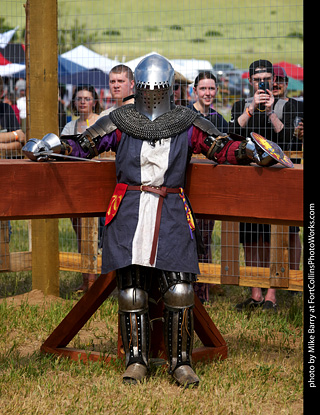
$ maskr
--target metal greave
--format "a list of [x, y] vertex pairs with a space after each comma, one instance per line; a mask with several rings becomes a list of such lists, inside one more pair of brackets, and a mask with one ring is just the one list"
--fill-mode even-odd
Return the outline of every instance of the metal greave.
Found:
[[170, 287], [163, 296], [165, 306], [164, 315], [164, 340], [169, 363], [169, 373], [173, 373], [179, 366], [186, 365], [192, 366], [192, 355], [194, 332], [194, 321], [193, 317], [194, 295], [192, 284], [187, 282], [184, 282]]
[[120, 323], [121, 333], [125, 354], [126, 368], [133, 363], [139, 363], [148, 367], [149, 351], [149, 321], [148, 312], [120, 312]]
[[148, 287], [151, 281], [148, 277], [148, 270], [141, 267], [130, 266], [117, 271], [117, 280], [119, 292], [118, 297], [121, 335], [125, 352], [126, 367], [134, 363], [139, 363], [148, 367], [149, 351], [149, 335], [150, 327], [148, 309]]
[[169, 365], [169, 373], [173, 373], [179, 366], [192, 364], [192, 353], [194, 333], [193, 311], [194, 299], [193, 283], [195, 279], [195, 275], [187, 273], [170, 272], [141, 267], [131, 266], [117, 271], [119, 295], [119, 308], [121, 335], [125, 352], [127, 367], [134, 363], [139, 363], [148, 367], [149, 351], [149, 329], [148, 300], [148, 291], [152, 280], [152, 276], [157, 277], [163, 301], [165, 306], [164, 313], [164, 339]]
[[190, 308], [182, 309], [174, 311], [166, 308], [164, 314], [165, 321], [164, 328], [164, 339], [169, 365], [169, 373], [172, 374], [176, 368], [182, 365], [192, 365], [193, 333], [194, 328], [193, 325], [193, 310]]

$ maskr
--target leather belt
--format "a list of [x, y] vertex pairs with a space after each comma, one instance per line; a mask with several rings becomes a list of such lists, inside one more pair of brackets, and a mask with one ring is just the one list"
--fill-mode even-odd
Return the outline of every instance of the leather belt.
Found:
[[173, 193], [178, 194], [181, 192], [180, 188], [169, 188], [162, 186], [157, 187], [157, 186], [140, 185], [136, 186], [132, 186], [128, 185], [127, 190], [132, 190], [137, 191], [154, 193], [160, 195], [157, 209], [155, 227], [152, 246], [150, 258], [150, 265], [154, 264], [156, 252], [157, 244], [159, 234], [161, 217], [161, 213], [164, 199], [168, 193]]

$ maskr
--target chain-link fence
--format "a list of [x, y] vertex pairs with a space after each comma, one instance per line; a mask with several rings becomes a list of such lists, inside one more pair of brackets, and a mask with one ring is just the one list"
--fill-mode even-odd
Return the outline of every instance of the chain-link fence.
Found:
[[[237, 102], [245, 102], [248, 107], [254, 93], [256, 80], [249, 71], [251, 63], [260, 59], [270, 61], [276, 69], [267, 85], [278, 101], [285, 101], [281, 108], [274, 109], [283, 126], [282, 133], [272, 136], [296, 165], [303, 162], [303, 1], [297, 0], [260, 2], [252, 0], [173, 2], [165, 1], [125, 1], [79, 0], [75, 1], [58, 1], [58, 80], [59, 84], [58, 109], [59, 132], [79, 133], [98, 118], [101, 112], [121, 105], [111, 86], [111, 69], [118, 65], [124, 65], [133, 71], [142, 57], [152, 52], [159, 53], [170, 60], [176, 72], [174, 94], [176, 104], [188, 106], [200, 112], [218, 126], [221, 131], [228, 132], [237, 115]], [[279, 287], [302, 290], [302, 242], [303, 228], [218, 221], [213, 217], [209, 219], [197, 218], [207, 252], [200, 257], [201, 282], [219, 283], [223, 282], [251, 286], [269, 286], [271, 273], [274, 284]], [[0, 111], [0, 142], [1, 158], [22, 158], [21, 147], [28, 138], [27, 117], [28, 94], [26, 80], [26, 21], [24, 0], [3, 1], [0, 23], [0, 73], [2, 81]], [[103, 218], [66, 218], [59, 221], [60, 266], [62, 270], [73, 270], [95, 274], [100, 272], [101, 251], [99, 244], [103, 227]], [[5, 273], [31, 270], [31, 221], [2, 221], [0, 231], [0, 271]], [[203, 98], [201, 91], [202, 83], [207, 80], [210, 84], [210, 96]], [[274, 127], [270, 125], [259, 126], [264, 132]], [[113, 152], [101, 156], [115, 158]], [[80, 103], [91, 108], [82, 109]]]

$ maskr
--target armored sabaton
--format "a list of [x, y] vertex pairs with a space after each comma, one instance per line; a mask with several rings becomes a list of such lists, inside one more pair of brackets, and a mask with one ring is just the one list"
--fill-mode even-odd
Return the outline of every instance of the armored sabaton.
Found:
[[192, 352], [194, 332], [193, 321], [194, 293], [192, 283], [196, 280], [196, 276], [190, 273], [162, 271], [157, 269], [132, 265], [122, 269], [117, 270], [117, 280], [119, 292], [119, 308], [121, 332], [125, 354], [126, 368], [123, 378], [125, 383], [135, 383], [142, 380], [146, 376], [149, 365], [149, 338], [150, 324], [148, 310], [149, 293], [151, 285], [157, 283], [164, 303], [164, 338], [169, 367], [169, 372], [180, 385], [197, 385], [199, 380], [192, 368]]

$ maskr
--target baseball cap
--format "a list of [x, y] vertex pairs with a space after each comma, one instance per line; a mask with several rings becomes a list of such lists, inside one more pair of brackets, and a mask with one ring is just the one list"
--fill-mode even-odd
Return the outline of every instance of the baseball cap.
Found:
[[278, 65], [274, 65], [273, 68], [273, 70], [274, 76], [284, 78], [287, 80], [288, 80], [288, 77], [284, 68]]
[[249, 75], [250, 77], [256, 73], [262, 72], [261, 69], [264, 69], [263, 72], [273, 73], [273, 66], [271, 62], [267, 60], [264, 60], [260, 59], [251, 63], [249, 67]]

